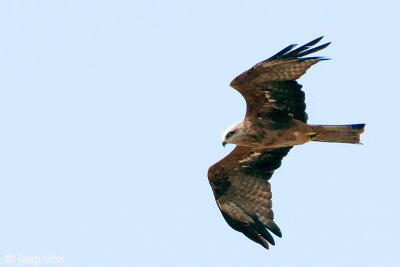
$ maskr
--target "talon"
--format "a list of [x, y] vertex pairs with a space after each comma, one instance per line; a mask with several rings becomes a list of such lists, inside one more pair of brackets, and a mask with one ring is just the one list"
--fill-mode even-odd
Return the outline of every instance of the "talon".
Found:
[[316, 132], [310, 132], [312, 133], [308, 133], [308, 135], [310, 139], [311, 140], [315, 139], [317, 135]]

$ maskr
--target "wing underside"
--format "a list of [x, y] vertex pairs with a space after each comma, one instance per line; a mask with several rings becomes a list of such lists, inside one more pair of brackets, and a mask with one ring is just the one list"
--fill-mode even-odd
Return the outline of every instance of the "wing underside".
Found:
[[235, 78], [230, 85], [242, 94], [246, 101], [247, 106], [246, 119], [251, 120], [257, 120], [262, 115], [265, 120], [277, 114], [281, 116], [283, 127], [291, 117], [306, 123], [307, 117], [305, 110], [304, 94], [301, 90], [301, 86], [295, 81], [299, 78], [314, 64], [322, 60], [326, 60], [326, 58], [318, 57], [303, 57], [327, 47], [331, 43], [326, 43], [322, 45], [312, 48], [312, 46], [318, 43], [322, 38], [322, 36], [292, 51], [295, 45], [290, 45], [270, 58], [259, 63]]
[[208, 175], [217, 203], [223, 216], [229, 225], [234, 229], [241, 232], [246, 236], [266, 248], [269, 248], [268, 243], [274, 245], [274, 240], [270, 231], [281, 238], [281, 232], [279, 228], [275, 223], [272, 208], [272, 196], [270, 183], [268, 182], [275, 170], [280, 166], [282, 158], [288, 153], [291, 147], [263, 150], [255, 150], [244, 147], [236, 147], [234, 151], [221, 161], [210, 167]]

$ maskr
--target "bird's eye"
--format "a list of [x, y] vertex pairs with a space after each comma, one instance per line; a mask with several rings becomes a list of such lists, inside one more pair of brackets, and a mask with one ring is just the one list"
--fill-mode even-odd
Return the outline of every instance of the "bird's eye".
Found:
[[231, 131], [226, 134], [226, 139], [228, 139], [237, 131]]

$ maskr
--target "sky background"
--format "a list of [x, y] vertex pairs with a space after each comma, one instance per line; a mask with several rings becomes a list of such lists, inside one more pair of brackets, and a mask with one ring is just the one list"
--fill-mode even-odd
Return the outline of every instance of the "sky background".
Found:
[[[65, 266], [180, 266], [184, 267], [231, 266], [400, 266], [399, 165], [399, 55], [398, 51], [400, 22], [398, 1], [152, 1], [0, 0], [0, 77], [0, 266], [16, 266], [6, 261], [6, 255], [41, 257], [44, 267], [43, 256], [65, 256]], [[231, 124], [242, 119], [246, 109], [244, 99], [228, 85], [235, 76], [292, 43], [303, 44], [322, 35], [333, 44], [317, 54], [333, 59], [315, 64], [300, 81], [305, 92], [309, 122], [330, 124], [367, 123], [361, 145], [310, 143], [293, 148], [271, 179], [275, 220], [283, 232], [283, 239], [276, 238], [276, 246], [267, 251], [227, 225], [216, 205], [207, 177], [207, 168], [230, 152], [234, 146], [221, 147], [221, 134]]]

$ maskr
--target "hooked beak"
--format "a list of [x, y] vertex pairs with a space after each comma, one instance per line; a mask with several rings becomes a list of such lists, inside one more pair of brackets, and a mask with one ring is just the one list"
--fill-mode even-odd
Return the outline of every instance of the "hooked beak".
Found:
[[222, 144], [222, 145], [224, 148], [227, 143], [223, 141]]

